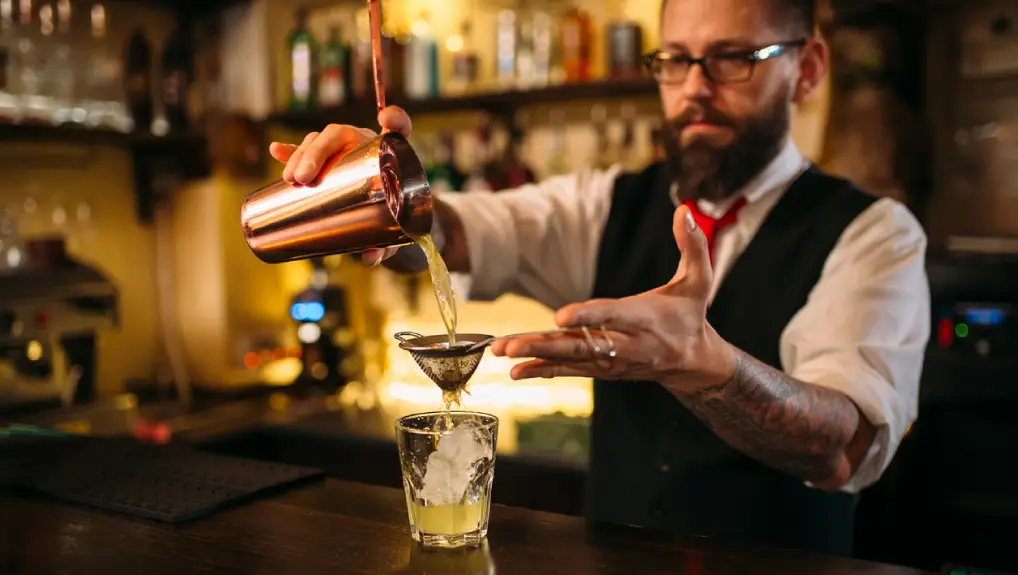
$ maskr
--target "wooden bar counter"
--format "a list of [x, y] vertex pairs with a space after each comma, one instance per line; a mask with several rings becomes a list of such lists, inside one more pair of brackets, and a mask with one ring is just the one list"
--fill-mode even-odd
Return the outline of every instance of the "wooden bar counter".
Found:
[[259, 499], [189, 523], [173, 525], [137, 519], [0, 491], [0, 574], [131, 573], [184, 575], [194, 573], [373, 575], [426, 574], [433, 575], [598, 574], [641, 575], [657, 573], [700, 575], [737, 574], [742, 575], [851, 574], [912, 575], [921, 572], [907, 568], [790, 552], [748, 548], [701, 538], [677, 538], [624, 527], [590, 527], [580, 518], [493, 504], [487, 545], [470, 551], [422, 551], [410, 539], [404, 496], [400, 490], [330, 479], [270, 497]]

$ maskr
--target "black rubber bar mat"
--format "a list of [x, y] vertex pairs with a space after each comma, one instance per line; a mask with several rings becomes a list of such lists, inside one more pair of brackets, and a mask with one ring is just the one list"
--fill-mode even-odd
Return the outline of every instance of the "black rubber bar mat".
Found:
[[255, 496], [323, 477], [322, 470], [202, 452], [187, 447], [144, 444], [128, 440], [89, 439], [62, 453], [59, 459], [20, 479], [22, 486], [58, 499], [134, 516], [174, 523], [186, 522]]

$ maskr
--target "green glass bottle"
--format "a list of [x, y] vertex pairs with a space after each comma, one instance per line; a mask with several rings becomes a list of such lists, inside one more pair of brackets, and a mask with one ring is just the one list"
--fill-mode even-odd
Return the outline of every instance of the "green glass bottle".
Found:
[[339, 27], [334, 25], [330, 30], [328, 39], [321, 49], [318, 68], [319, 79], [318, 88], [318, 104], [323, 107], [335, 107], [340, 106], [347, 100], [347, 87], [346, 82], [349, 57], [349, 48], [342, 42]]
[[453, 156], [454, 143], [452, 137], [446, 134], [439, 134], [436, 139], [436, 143], [434, 161], [427, 167], [427, 176], [431, 190], [439, 192], [459, 192], [464, 190], [466, 176], [459, 170], [454, 161]]
[[307, 25], [310, 11], [305, 7], [300, 7], [296, 13], [296, 25], [289, 35], [287, 41], [291, 69], [290, 80], [290, 109], [296, 111], [310, 110], [315, 106], [316, 86], [316, 43]]

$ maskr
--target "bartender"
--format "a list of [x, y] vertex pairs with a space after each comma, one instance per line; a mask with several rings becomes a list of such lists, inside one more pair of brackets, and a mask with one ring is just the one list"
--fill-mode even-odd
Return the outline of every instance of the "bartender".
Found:
[[[573, 334], [517, 338], [493, 344], [494, 354], [530, 359], [512, 368], [512, 378], [582, 376], [595, 378], [587, 513], [590, 519], [833, 554], [850, 555], [857, 493], [880, 477], [917, 412], [918, 386], [930, 320], [923, 229], [904, 206], [889, 198], [877, 199], [809, 164], [790, 138], [790, 119], [824, 79], [829, 56], [825, 42], [814, 34], [812, 2], [804, 0], [666, 0], [662, 8], [661, 47], [646, 57], [666, 112], [666, 160], [641, 172], [587, 171], [496, 194], [483, 192], [436, 197], [434, 231], [449, 269], [471, 275], [470, 298], [491, 299], [512, 291], [556, 308], [559, 326], [590, 326], [591, 339]], [[274, 143], [270, 153], [285, 164], [284, 179], [309, 184], [329, 157], [350, 150], [373, 133], [348, 126], [332, 125], [296, 146]], [[417, 247], [365, 252], [365, 261], [404, 267], [421, 256]], [[411, 121], [402, 110], [391, 106], [378, 115], [382, 128], [410, 135]]]

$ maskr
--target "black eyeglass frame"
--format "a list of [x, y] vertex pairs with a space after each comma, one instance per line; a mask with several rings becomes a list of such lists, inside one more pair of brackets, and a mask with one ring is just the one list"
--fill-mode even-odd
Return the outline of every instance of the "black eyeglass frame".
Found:
[[[659, 49], [644, 55], [644, 65], [653, 78], [660, 84], [676, 84], [685, 81], [694, 65], [699, 65], [706, 78], [714, 84], [724, 84], [739, 83], [749, 81], [753, 76], [757, 63], [785, 54], [792, 48], [801, 47], [807, 45], [808, 39], [804, 38], [796, 40], [780, 42], [749, 50], [741, 51], [730, 51], [713, 54], [707, 54], [698, 58], [686, 56], [677, 56]], [[719, 80], [713, 77], [710, 71], [709, 61], [719, 59], [736, 61], [742, 59], [749, 63], [745, 77]], [[686, 70], [680, 79], [665, 81], [660, 80], [655, 72], [655, 65], [659, 62], [683, 62], [687, 64]]]

